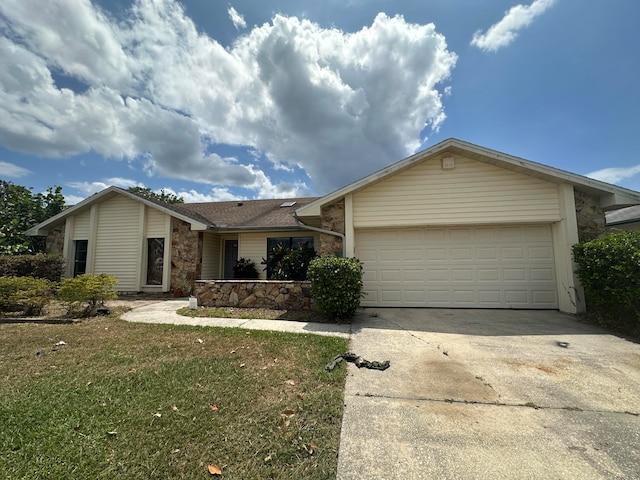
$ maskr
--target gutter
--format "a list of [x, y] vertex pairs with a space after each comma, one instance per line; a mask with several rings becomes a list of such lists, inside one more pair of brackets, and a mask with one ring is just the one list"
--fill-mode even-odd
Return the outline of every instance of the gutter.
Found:
[[298, 218], [295, 212], [293, 212], [293, 216], [298, 225], [303, 228], [309, 230], [330, 235], [339, 237], [342, 241], [342, 256], [345, 257], [346, 255], [346, 239], [344, 234], [337, 232], [307, 225]]

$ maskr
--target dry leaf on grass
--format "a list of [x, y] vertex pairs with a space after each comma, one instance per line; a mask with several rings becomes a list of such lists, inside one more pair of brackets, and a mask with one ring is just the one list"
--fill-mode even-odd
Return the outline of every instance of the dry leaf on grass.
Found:
[[214, 404], [212, 404], [211, 403], [210, 408], [212, 411], [216, 411], [218, 410], [218, 406]]
[[220, 476], [222, 475], [222, 471], [221, 470], [218, 466], [214, 464], [210, 464], [209, 466], [208, 464], [208, 472], [212, 475], [216, 476]]
[[291, 417], [295, 415], [295, 413], [294, 411], [290, 409], [287, 409], [282, 412], [282, 415]]
[[296, 384], [294, 380], [287, 380], [285, 383], [288, 385], [295, 386]]

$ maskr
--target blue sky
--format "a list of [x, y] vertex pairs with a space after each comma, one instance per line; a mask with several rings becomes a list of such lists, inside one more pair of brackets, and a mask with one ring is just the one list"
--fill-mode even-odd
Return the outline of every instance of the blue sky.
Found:
[[41, 191], [58, 184], [70, 205], [110, 185], [147, 187], [180, 194], [188, 201], [204, 201], [322, 195], [438, 142], [452, 137], [640, 191], [640, 158], [636, 144], [640, 112], [638, 34], [640, 2], [629, 0], [610, 2], [571, 0], [409, 0], [243, 1], [193, 0], [3, 0], [0, 4], [0, 178]]

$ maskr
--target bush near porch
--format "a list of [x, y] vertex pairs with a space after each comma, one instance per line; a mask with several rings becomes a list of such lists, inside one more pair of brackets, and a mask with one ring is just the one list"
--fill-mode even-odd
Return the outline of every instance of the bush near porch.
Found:
[[638, 336], [640, 334], [640, 277], [640, 232], [627, 232], [613, 233], [601, 238], [573, 245], [573, 254], [577, 267], [577, 273], [585, 290], [589, 313], [602, 325], [623, 331]]

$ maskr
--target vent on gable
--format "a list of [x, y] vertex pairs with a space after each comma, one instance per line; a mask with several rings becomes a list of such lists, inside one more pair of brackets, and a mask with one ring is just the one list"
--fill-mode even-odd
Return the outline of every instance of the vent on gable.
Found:
[[282, 203], [280, 206], [281, 208], [286, 207], [291, 207], [295, 205], [296, 203], [296, 201], [289, 201]]

